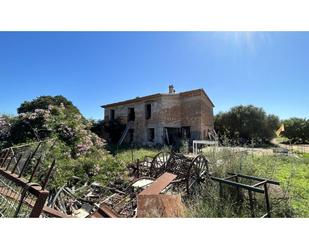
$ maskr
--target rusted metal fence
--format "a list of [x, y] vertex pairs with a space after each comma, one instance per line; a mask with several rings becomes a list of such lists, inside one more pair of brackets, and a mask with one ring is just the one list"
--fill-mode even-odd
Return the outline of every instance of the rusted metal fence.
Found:
[[44, 208], [45, 203], [49, 193], [46, 189], [46, 186], [53, 170], [55, 166], [55, 159], [51, 164], [45, 176], [40, 184], [33, 182], [35, 176], [42, 163], [42, 154], [37, 159], [36, 155], [42, 143], [38, 143], [33, 151], [26, 156], [22, 153], [17, 155], [14, 151], [14, 147], [5, 149], [0, 152], [0, 217], [40, 217], [41, 214]]
[[[227, 177], [221, 178], [215, 176], [209, 172], [208, 161], [204, 155], [192, 156], [187, 156], [177, 153], [160, 152], [153, 158], [148, 157], [143, 161], [138, 161], [134, 164], [128, 165], [133, 180], [128, 183], [123, 182], [117, 183], [112, 183], [108, 186], [101, 186], [96, 183], [83, 185], [75, 189], [74, 182], [79, 179], [72, 179], [72, 183], [67, 183], [53, 195], [49, 195], [46, 186], [55, 166], [55, 159], [49, 166], [39, 184], [34, 181], [38, 179], [37, 174], [42, 165], [44, 155], [39, 151], [42, 143], [38, 143], [34, 148], [25, 150], [27, 154], [18, 152], [17, 148], [8, 148], [0, 152], [0, 217], [136, 217], [137, 202], [138, 196], [150, 195], [152, 196], [167, 192], [180, 194], [186, 197], [198, 193], [211, 182], [218, 183], [220, 199], [228, 197], [223, 195], [228, 193], [232, 198], [236, 197], [238, 203], [237, 207], [246, 207], [251, 217], [258, 217], [262, 210], [266, 209], [266, 213], [261, 217], [271, 217], [271, 210], [269, 192], [269, 185], [279, 185], [279, 182], [259, 177], [240, 174], [229, 173]], [[259, 209], [257, 210], [256, 193], [262, 195], [262, 202], [259, 202]], [[226, 193], [227, 189], [232, 190]]]

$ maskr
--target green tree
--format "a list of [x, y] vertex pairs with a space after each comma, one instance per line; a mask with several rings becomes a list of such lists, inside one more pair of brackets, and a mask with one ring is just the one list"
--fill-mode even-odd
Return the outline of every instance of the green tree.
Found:
[[279, 126], [279, 118], [274, 115], [267, 115], [265, 111], [261, 108], [256, 107], [252, 105], [244, 106], [240, 105], [232, 108], [227, 112], [222, 112], [215, 116], [215, 128], [221, 137], [224, 136], [228, 137], [230, 139], [243, 143], [248, 143], [253, 140], [257, 143], [262, 143], [269, 142], [275, 135], [275, 131]]
[[41, 96], [31, 101], [27, 101], [23, 102], [17, 110], [18, 114], [22, 113], [33, 112], [37, 109], [42, 109], [47, 110], [50, 105], [53, 106], [58, 106], [56, 107], [64, 106], [69, 112], [73, 113], [80, 114], [80, 112], [77, 107], [73, 105], [73, 103], [65, 98], [64, 96], [59, 95], [57, 96]]
[[309, 120], [300, 118], [293, 117], [295, 118], [291, 118], [284, 121], [285, 130], [283, 133], [283, 135], [287, 137], [292, 143], [308, 143], [309, 141]]

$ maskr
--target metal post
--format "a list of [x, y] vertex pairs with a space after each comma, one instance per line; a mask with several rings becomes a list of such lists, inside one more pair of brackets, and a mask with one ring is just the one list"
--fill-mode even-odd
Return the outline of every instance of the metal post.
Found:
[[53, 170], [55, 166], [56, 160], [54, 159], [47, 173], [47, 175], [42, 185], [42, 190], [44, 190], [47, 185], [49, 178], [50, 177]]
[[14, 174], [17, 167], [22, 157], [22, 155], [21, 153], [17, 160], [11, 172], [13, 174]]
[[48, 196], [49, 192], [45, 190], [41, 191], [40, 192], [40, 193], [37, 198], [37, 199], [29, 216], [35, 218], [35, 217], [39, 217], [44, 207], [46, 200]]
[[250, 204], [251, 216], [253, 219], [255, 216], [254, 209], [254, 205], [252, 195], [252, 191], [248, 190], [250, 191], [248, 191]]
[[[239, 186], [235, 187], [237, 188], [237, 202], [239, 207], [238, 210], [238, 211], [239, 216], [242, 212], [242, 200], [240, 191], [240, 187]], [[238, 177], [236, 174], [235, 178], [235, 182], [238, 183], [239, 183]]]
[[[239, 202], [240, 199], [240, 190], [239, 186], [236, 186], [237, 190], [237, 198]], [[235, 177], [235, 182], [238, 183], [239, 183], [237, 174]]]
[[15, 156], [13, 154], [8, 162], [7, 166], [6, 166], [5, 170], [8, 170], [12, 161]]
[[220, 205], [219, 203], [220, 207], [220, 215], [222, 215], [223, 211], [223, 201], [222, 203], [223, 195], [223, 191], [222, 184], [223, 183], [219, 182], [219, 193], [220, 201], [219, 199]]
[[271, 211], [269, 199], [268, 192], [267, 181], [264, 185], [265, 197], [266, 205], [267, 213], [267, 217], [269, 217], [270, 219], [271, 215]]
[[2, 161], [0, 165], [0, 168], [4, 167], [6, 161], [9, 155], [9, 152], [11, 151], [7, 150], [5, 154], [4, 158], [2, 158]]

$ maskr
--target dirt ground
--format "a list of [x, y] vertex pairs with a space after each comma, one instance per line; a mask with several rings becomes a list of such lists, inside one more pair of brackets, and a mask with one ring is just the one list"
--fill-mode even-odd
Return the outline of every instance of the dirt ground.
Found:
[[260, 148], [253, 148], [235, 147], [205, 147], [207, 148], [203, 148], [204, 153], [205, 152], [210, 151], [215, 149], [216, 150], [225, 150], [227, 149], [233, 151], [237, 153], [238, 152], [252, 153], [258, 155], [273, 155], [274, 153], [273, 148], [266, 148], [268, 149]]
[[217, 150], [221, 150], [228, 149], [233, 151], [238, 152], [252, 153], [256, 155], [273, 155], [279, 153], [293, 154], [294, 153], [309, 153], [309, 145], [306, 144], [302, 145], [289, 145], [281, 144], [277, 143], [279, 144], [274, 144], [274, 146], [269, 148], [255, 148], [235, 147], [206, 147], [201, 150], [206, 151], [210, 151], [214, 149], [214, 148]]
[[309, 153], [309, 145], [304, 144], [296, 145], [290, 145], [280, 144], [279, 146], [283, 148], [285, 148], [291, 151], [297, 151], [303, 153]]
[[294, 145], [290, 145], [279, 143], [278, 142], [275, 138], [274, 140], [273, 138], [272, 143], [282, 148], [288, 149], [288, 150], [292, 152], [309, 153], [309, 144], [302, 144]]

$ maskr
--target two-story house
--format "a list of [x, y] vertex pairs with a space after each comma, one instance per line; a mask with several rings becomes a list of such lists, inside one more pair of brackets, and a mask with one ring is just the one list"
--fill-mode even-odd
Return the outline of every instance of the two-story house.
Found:
[[104, 118], [106, 121], [116, 119], [127, 125], [120, 142], [118, 143], [130, 143], [146, 145], [161, 144], [173, 144], [177, 138], [186, 138], [190, 140], [199, 140], [208, 138], [208, 133], [214, 129], [213, 109], [214, 105], [203, 89], [200, 89], [177, 93], [171, 84], [168, 93], [160, 93], [105, 105], [101, 106], [105, 109]]

